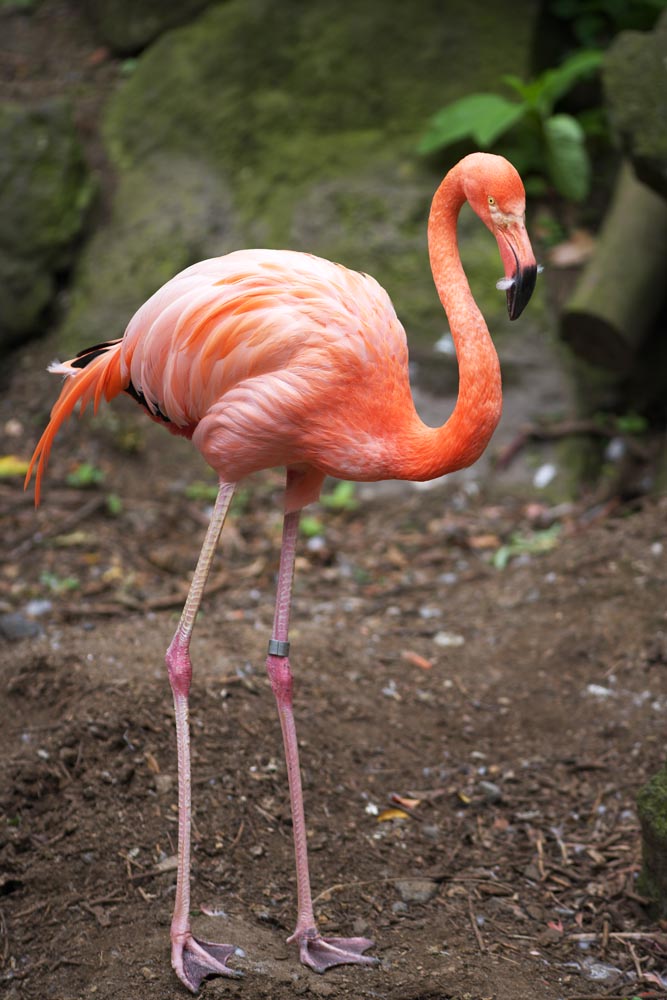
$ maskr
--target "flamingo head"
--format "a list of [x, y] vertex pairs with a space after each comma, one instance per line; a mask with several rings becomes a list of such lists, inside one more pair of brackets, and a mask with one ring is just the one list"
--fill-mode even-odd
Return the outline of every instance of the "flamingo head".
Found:
[[525, 193], [523, 184], [517, 170], [503, 157], [485, 153], [475, 153], [465, 158], [460, 165], [463, 171], [463, 189], [470, 205], [496, 238], [504, 268], [504, 276], [497, 284], [498, 288], [506, 291], [509, 317], [513, 320], [519, 317], [530, 299], [535, 286], [538, 268], [525, 225]]

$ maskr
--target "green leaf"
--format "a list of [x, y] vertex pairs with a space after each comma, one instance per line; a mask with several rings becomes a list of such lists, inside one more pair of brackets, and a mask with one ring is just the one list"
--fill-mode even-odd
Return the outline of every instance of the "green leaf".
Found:
[[356, 491], [355, 483], [348, 481], [340, 481], [330, 493], [324, 494], [320, 497], [320, 502], [325, 508], [336, 511], [347, 510], [352, 510], [358, 508], [358, 502], [355, 495]]
[[528, 536], [523, 536], [517, 533], [513, 534], [509, 542], [497, 549], [493, 557], [493, 565], [500, 570], [505, 569], [512, 557], [525, 554], [531, 555], [538, 554], [551, 550], [558, 544], [558, 538], [561, 531], [561, 524], [556, 522], [547, 529], [534, 532]]
[[549, 115], [557, 101], [565, 94], [581, 79], [597, 70], [601, 64], [603, 56], [602, 51], [591, 49], [577, 51], [565, 60], [559, 67], [545, 71], [538, 79], [540, 90], [539, 107], [542, 114]]
[[60, 595], [79, 588], [81, 582], [74, 576], [60, 577], [55, 574], [48, 571], [43, 571], [40, 577], [40, 583], [54, 593]]
[[506, 99], [498, 95], [481, 93], [470, 95], [443, 108], [432, 117], [427, 130], [417, 146], [420, 153], [429, 153], [465, 138], [473, 138], [480, 147], [488, 147], [523, 116], [525, 109], [523, 105]]
[[564, 197], [576, 201], [581, 201], [590, 193], [591, 167], [585, 144], [585, 137], [582, 127], [576, 119], [569, 115], [560, 114], [547, 119], [544, 130], [547, 163], [549, 174], [556, 188]]
[[217, 498], [218, 492], [218, 486], [207, 482], [197, 480], [190, 483], [185, 487], [184, 494], [188, 500], [203, 501], [213, 502]]
[[521, 98], [525, 100], [530, 90], [530, 84], [527, 83], [519, 77], [513, 74], [506, 74], [501, 77], [502, 82], [515, 91]]
[[528, 81], [524, 81], [512, 74], [502, 76], [501, 79], [505, 84], [514, 90], [519, 94], [526, 109], [534, 109], [538, 107], [542, 89], [541, 77]]
[[312, 515], [303, 515], [299, 526], [302, 533], [309, 538], [321, 535], [323, 531], [323, 524], [318, 518]]
[[122, 512], [123, 506], [121, 498], [116, 493], [109, 493], [106, 497], [106, 506], [107, 512], [110, 516], [115, 517], [119, 516]]
[[66, 477], [66, 484], [78, 489], [88, 489], [103, 482], [105, 478], [105, 473], [99, 468], [88, 462], [80, 462]]
[[617, 415], [615, 418], [616, 427], [619, 433], [632, 434], [643, 434], [648, 430], [649, 424], [646, 418], [639, 414], [633, 413], [629, 413], [624, 415]]

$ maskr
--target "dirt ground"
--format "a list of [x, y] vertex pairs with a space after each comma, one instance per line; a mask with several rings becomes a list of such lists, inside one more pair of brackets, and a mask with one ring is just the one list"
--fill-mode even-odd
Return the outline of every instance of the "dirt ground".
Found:
[[[285, 941], [296, 920], [291, 830], [278, 723], [263, 665], [279, 546], [281, 477], [269, 472], [243, 492], [229, 524], [193, 644], [194, 842], [194, 925], [206, 937], [238, 943], [243, 980], [209, 980], [204, 996], [372, 998], [391, 1000], [509, 1000], [666, 995], [667, 929], [651, 921], [636, 890], [641, 847], [634, 800], [638, 787], [663, 763], [667, 686], [665, 499], [560, 516], [542, 504], [442, 487], [373, 499], [353, 508], [310, 510], [297, 571], [292, 633], [296, 696], [317, 915], [324, 931], [372, 935], [381, 964], [375, 969], [340, 968], [320, 977], [303, 969]], [[97, 418], [69, 426], [56, 444], [43, 506], [35, 513], [17, 478], [0, 483], [4, 551], [0, 595], [5, 630], [38, 629], [38, 635], [0, 639], [3, 725], [0, 731], [1, 784], [0, 979], [8, 998], [161, 1000], [186, 994], [169, 970], [168, 931], [175, 881], [176, 782], [172, 703], [162, 660], [203, 534], [210, 498], [211, 476], [187, 444], [151, 424], [129, 398]], [[41, 356], [33, 350], [15, 358], [14, 375], [3, 392], [0, 421], [12, 452], [26, 456], [50, 405]]]

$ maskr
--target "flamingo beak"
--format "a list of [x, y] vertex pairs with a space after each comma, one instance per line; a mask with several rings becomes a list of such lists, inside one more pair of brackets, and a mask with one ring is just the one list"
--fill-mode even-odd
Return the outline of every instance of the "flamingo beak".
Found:
[[500, 252], [505, 268], [505, 277], [498, 282], [497, 287], [506, 291], [508, 312], [510, 320], [515, 320], [520, 316], [530, 299], [535, 287], [538, 270], [530, 242], [523, 221], [518, 220], [510, 225], [496, 231], [496, 235]]

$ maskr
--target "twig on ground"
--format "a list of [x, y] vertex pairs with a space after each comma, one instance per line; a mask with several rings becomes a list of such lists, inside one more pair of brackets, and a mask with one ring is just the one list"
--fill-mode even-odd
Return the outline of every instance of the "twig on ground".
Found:
[[487, 949], [481, 934], [474, 911], [472, 897], [468, 894], [468, 907], [471, 926], [479, 947], [480, 952], [484, 953]]
[[52, 524], [49, 528], [42, 530], [33, 530], [18, 543], [7, 555], [7, 560], [19, 559], [32, 549], [54, 535], [65, 534], [71, 528], [79, 525], [106, 504], [106, 497], [102, 495], [96, 495], [81, 507]]

